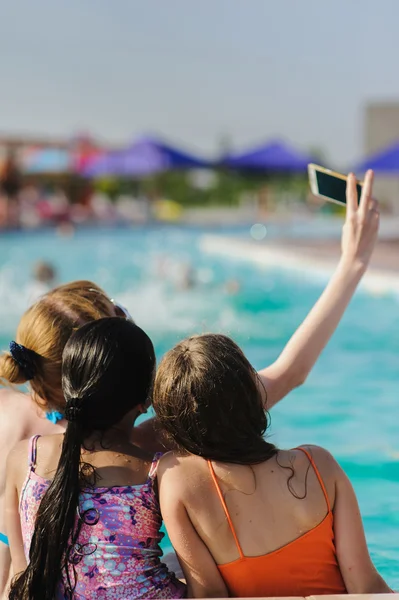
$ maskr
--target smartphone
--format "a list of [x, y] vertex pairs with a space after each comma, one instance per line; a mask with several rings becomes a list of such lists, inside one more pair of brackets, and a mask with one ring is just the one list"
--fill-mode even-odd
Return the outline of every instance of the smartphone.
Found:
[[[341, 174], [314, 164], [309, 164], [308, 167], [309, 178], [311, 190], [314, 195], [342, 206], [346, 206], [346, 194], [347, 176]], [[357, 183], [358, 203], [360, 200], [363, 183]]]

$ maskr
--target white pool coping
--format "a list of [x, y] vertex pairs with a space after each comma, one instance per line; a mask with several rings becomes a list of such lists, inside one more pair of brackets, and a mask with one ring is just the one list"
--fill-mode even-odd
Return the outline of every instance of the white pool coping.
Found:
[[[317, 278], [327, 279], [335, 269], [338, 259], [334, 260], [323, 257], [312, 256], [302, 251], [300, 246], [291, 245], [287, 248], [274, 242], [271, 243], [248, 241], [236, 237], [212, 235], [204, 235], [200, 241], [200, 248], [205, 253], [229, 257], [238, 260], [250, 262], [262, 267], [277, 268], [298, 273], [306, 273]], [[361, 283], [362, 287], [375, 295], [394, 294], [399, 296], [399, 274], [392, 271], [370, 268], [365, 275]]]

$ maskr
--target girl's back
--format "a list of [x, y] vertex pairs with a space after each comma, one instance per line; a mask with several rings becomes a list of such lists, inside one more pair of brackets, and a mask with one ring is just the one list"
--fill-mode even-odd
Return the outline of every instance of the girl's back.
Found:
[[[332, 509], [334, 502], [334, 482], [328, 464], [328, 454], [317, 447], [280, 452], [268, 460], [256, 465], [242, 465], [215, 463], [193, 456], [187, 457], [165, 456], [161, 463], [162, 499], [168, 506], [168, 497], [171, 493], [177, 495], [169, 500], [171, 505], [180, 497], [197, 532], [209, 550], [231, 594], [235, 596], [282, 595], [282, 585], [285, 595], [303, 595], [303, 588], [310, 593], [345, 593], [346, 591], [335, 556]], [[312, 453], [317, 456], [318, 468], [313, 461]], [[329, 473], [323, 484], [322, 472]], [[171, 469], [173, 462], [177, 468]]]
[[[160, 532], [162, 520], [154, 490], [154, 483], [159, 456], [151, 457], [127, 441], [102, 444], [98, 441], [91, 440], [86, 446], [91, 449], [82, 453], [82, 462], [88, 464], [88, 476], [93, 466], [97, 472], [95, 486], [81, 490], [76, 525], [80, 529], [76, 539], [68, 549], [69, 577], [76, 582], [75, 594], [79, 597], [105, 597], [120, 598], [163, 597], [183, 597], [184, 586], [174, 579], [159, 559], [162, 553], [159, 544], [164, 534]], [[20, 515], [25, 557], [28, 560], [37, 511], [41, 501], [50, 484], [58, 465], [63, 439], [62, 435], [40, 437], [36, 436], [18, 446], [13, 452], [12, 461], [15, 466], [15, 483], [20, 497]], [[64, 597], [63, 586], [60, 586], [60, 597]]]

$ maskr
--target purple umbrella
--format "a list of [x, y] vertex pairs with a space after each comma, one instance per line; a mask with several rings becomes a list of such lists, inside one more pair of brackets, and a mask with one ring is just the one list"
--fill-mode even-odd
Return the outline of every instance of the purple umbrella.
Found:
[[125, 150], [109, 152], [90, 163], [83, 173], [91, 177], [110, 175], [132, 177], [140, 177], [157, 173], [173, 169], [184, 169], [209, 167], [211, 165], [206, 161], [168, 145], [155, 138], [145, 137], [138, 140]]
[[285, 142], [277, 140], [243, 153], [224, 156], [221, 161], [222, 165], [233, 168], [263, 171], [301, 172], [306, 170], [308, 164], [313, 161], [311, 157], [298, 151]]

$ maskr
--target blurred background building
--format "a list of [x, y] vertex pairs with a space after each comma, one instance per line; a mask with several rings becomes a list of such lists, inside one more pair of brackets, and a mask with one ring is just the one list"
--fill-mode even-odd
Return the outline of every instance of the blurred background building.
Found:
[[[398, 101], [386, 102], [370, 102], [366, 104], [364, 112], [363, 150], [365, 156], [372, 155], [399, 142], [399, 98]], [[399, 165], [396, 173], [384, 174], [385, 173], [378, 174], [375, 184], [375, 194], [383, 205], [395, 214], [399, 214]]]

